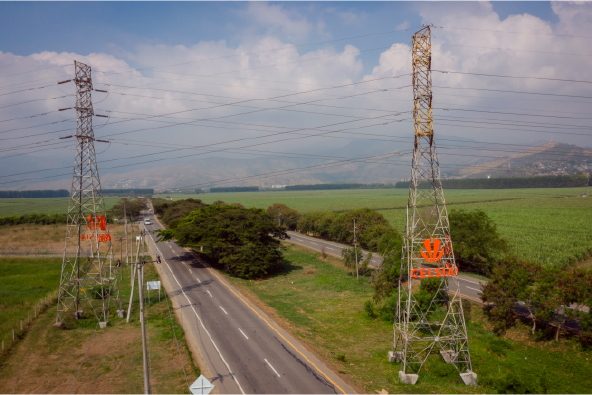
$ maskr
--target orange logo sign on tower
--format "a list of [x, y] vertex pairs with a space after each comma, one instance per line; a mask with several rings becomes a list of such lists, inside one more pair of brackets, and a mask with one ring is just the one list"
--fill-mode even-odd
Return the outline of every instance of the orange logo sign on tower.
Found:
[[437, 239], [433, 239], [433, 248], [432, 250], [431, 239], [426, 239], [423, 243], [427, 251], [420, 251], [423, 258], [430, 262], [435, 262], [439, 261], [442, 257], [444, 253], [444, 249], [440, 250], [440, 246], [441, 242]]

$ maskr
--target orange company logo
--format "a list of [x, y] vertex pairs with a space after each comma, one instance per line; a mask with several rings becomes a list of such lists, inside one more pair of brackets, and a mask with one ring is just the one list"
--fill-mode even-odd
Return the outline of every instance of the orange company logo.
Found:
[[448, 262], [444, 267], [440, 268], [430, 268], [412, 269], [411, 274], [412, 278], [419, 278], [440, 277], [457, 276], [458, 272], [458, 267], [454, 266], [453, 268]]
[[[99, 234], [98, 237], [98, 242], [104, 242], [111, 241], [111, 235], [109, 234]], [[80, 240], [92, 240], [94, 237], [94, 235], [92, 234], [84, 234], [80, 236]]]
[[442, 257], [444, 253], [444, 249], [440, 250], [440, 246], [441, 242], [437, 239], [433, 239], [433, 248], [432, 250], [431, 239], [426, 239], [423, 243], [427, 251], [420, 251], [423, 258], [430, 262], [435, 262], [439, 261]]
[[87, 227], [92, 230], [97, 229], [103, 230], [105, 231], [107, 227], [106, 216], [104, 215], [95, 216], [95, 218], [92, 217], [92, 215], [88, 215], [85, 220], [86, 220]]

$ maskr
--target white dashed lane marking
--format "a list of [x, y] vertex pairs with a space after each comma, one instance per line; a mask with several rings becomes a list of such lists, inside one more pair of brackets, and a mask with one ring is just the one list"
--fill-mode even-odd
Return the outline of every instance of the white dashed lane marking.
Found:
[[209, 290], [207, 290], [207, 293], [212, 297], [213, 297]]
[[278, 377], [282, 377], [279, 374], [267, 360], [266, 358], [265, 361], [271, 368], [276, 374]]
[[219, 306], [225, 314], [229, 314], [221, 307], [223, 306]]
[[239, 330], [248, 341], [248, 338], [246, 334], [239, 328], [238, 327]]

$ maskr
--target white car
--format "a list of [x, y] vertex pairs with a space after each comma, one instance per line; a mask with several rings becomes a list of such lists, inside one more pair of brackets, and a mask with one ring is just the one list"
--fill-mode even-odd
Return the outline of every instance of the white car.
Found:
[[146, 224], [144, 225], [151, 225], [151, 223], [150, 219], [145, 219], [144, 223]]

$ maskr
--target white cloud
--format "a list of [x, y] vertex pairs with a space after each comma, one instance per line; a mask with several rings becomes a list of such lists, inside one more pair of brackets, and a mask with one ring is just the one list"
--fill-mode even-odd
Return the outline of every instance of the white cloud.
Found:
[[275, 32], [280, 31], [289, 36], [294, 37], [305, 36], [313, 30], [313, 25], [308, 21], [306, 17], [293, 10], [288, 10], [279, 5], [271, 5], [261, 2], [250, 2], [248, 6], [246, 14], [252, 18], [258, 23], [264, 27], [268, 27], [270, 32]]

